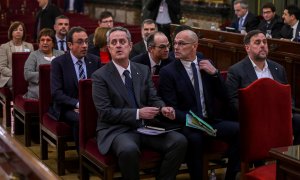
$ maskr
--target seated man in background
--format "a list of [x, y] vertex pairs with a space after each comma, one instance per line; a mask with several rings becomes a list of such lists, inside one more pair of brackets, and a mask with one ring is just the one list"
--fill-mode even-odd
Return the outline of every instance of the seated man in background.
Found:
[[55, 49], [60, 50], [66, 52], [68, 49], [69, 51], [67, 44], [66, 37], [69, 30], [69, 18], [67, 16], [61, 15], [57, 17], [56, 17], [54, 26], [56, 41], [56, 43], [54, 47]]
[[[228, 94], [230, 110], [233, 119], [238, 120], [239, 101], [238, 96], [238, 89], [247, 87], [256, 80], [260, 78], [270, 78], [283, 84], [288, 84], [286, 74], [284, 67], [277, 63], [271, 60], [267, 59], [268, 53], [268, 46], [266, 37], [262, 31], [258, 30], [253, 30], [248, 33], [244, 38], [244, 42], [246, 53], [247, 51], [248, 56], [239, 62], [230, 67], [228, 73], [226, 83]], [[300, 139], [299, 129], [300, 123], [299, 115], [294, 115], [293, 119], [294, 143], [299, 143]]]
[[170, 44], [167, 37], [166, 37], [164, 33], [158, 31], [151, 34], [150, 35], [147, 39], [147, 46], [148, 52], [138, 55], [131, 59], [132, 62], [135, 62], [143, 64], [148, 66], [150, 69], [152, 75], [159, 75], [159, 70], [164, 66], [168, 64], [174, 60], [173, 58], [169, 56], [169, 52]]
[[151, 19], [147, 19], [143, 21], [141, 27], [142, 41], [136, 43], [133, 47], [130, 54], [130, 58], [132, 58], [143, 53], [146, 53], [148, 51], [147, 46], [147, 42], [146, 42], [149, 35], [154, 32], [157, 31], [157, 27], [155, 22]]
[[235, 29], [236, 32], [240, 32], [243, 33], [248, 32], [257, 28], [259, 21], [259, 19], [252, 13], [248, 10], [248, 2], [245, 0], [235, 0], [233, 4], [234, 4], [234, 9], [235, 15], [233, 19], [231, 27]]
[[[98, 22], [98, 27], [103, 27], [112, 28], [114, 25], [114, 19], [112, 13], [108, 11], [104, 11], [100, 14]], [[93, 38], [94, 40], [94, 33], [92, 34], [90, 34], [88, 38], [88, 53], [98, 56], [99, 56], [100, 52], [101, 51], [97, 48], [95, 48]]]
[[171, 120], [175, 119], [174, 109], [171, 107], [166, 107], [164, 102], [156, 95], [156, 91], [151, 80], [151, 75], [148, 68], [144, 65], [132, 62], [128, 59], [132, 47], [131, 36], [128, 30], [122, 27], [115, 27], [110, 30], [107, 35], [107, 40], [108, 48], [113, 60], [95, 72], [92, 77], [93, 82], [92, 93], [95, 106], [98, 113], [97, 128], [96, 126], [98, 150], [103, 154], [110, 152], [117, 156], [118, 162], [122, 175], [122, 179], [129, 180], [139, 180], [139, 161], [141, 148], [147, 147], [159, 152], [162, 156], [161, 162], [156, 179], [166, 179], [175, 180], [179, 168], [184, 159], [187, 142], [183, 135], [175, 131], [168, 132], [160, 135], [150, 136], [137, 132], [137, 128], [145, 121], [151, 120], [160, 113]]
[[300, 16], [300, 9], [295, 5], [290, 5], [285, 8], [285, 9], [282, 16], [285, 25], [282, 27], [281, 32], [281, 38], [293, 41], [298, 41], [297, 38], [298, 36], [300, 39], [300, 26], [299, 22]]
[[267, 36], [267, 38], [280, 38], [280, 33], [281, 29], [284, 24], [280, 16], [277, 15], [275, 11], [276, 11], [276, 9], [273, 3], [269, 2], [269, 3], [264, 4], [262, 8], [262, 14], [263, 18], [258, 26], [258, 29], [265, 33]]
[[205, 59], [199, 59], [196, 55], [198, 44], [198, 38], [195, 32], [188, 30], [183, 30], [176, 35], [174, 41], [174, 48], [176, 60], [167, 65], [160, 70], [159, 79], [159, 95], [161, 96], [168, 106], [174, 107], [175, 111], [176, 122], [181, 123], [183, 127], [181, 133], [184, 134], [188, 141], [188, 148], [186, 156], [186, 160], [189, 171], [190, 177], [193, 180], [201, 180], [203, 177], [203, 151], [205, 146], [204, 141], [205, 133], [198, 129], [196, 129], [186, 126], [186, 114], [191, 110], [201, 118], [210, 124], [215, 129], [217, 129], [216, 138], [223, 140], [229, 144], [229, 160], [225, 180], [234, 180], [237, 173], [240, 169], [239, 150], [239, 123], [215, 118], [214, 113], [216, 109], [213, 104], [216, 98], [222, 101], [226, 100], [224, 82], [217, 69], [213, 66], [209, 60]]

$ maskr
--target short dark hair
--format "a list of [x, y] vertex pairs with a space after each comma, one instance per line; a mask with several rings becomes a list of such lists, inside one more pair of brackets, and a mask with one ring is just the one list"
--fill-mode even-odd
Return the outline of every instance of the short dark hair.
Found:
[[249, 44], [252, 37], [261, 33], [264, 34], [266, 34], [260, 30], [253, 30], [249, 32], [248, 32], [246, 36], [244, 38], [244, 45], [245, 45]]
[[294, 15], [298, 21], [300, 18], [300, 9], [295, 5], [290, 5], [285, 8], [288, 12], [289, 15]]
[[8, 39], [11, 40], [12, 40], [12, 34], [14, 30], [15, 30], [21, 25], [23, 29], [23, 35], [22, 40], [23, 42], [26, 38], [26, 29], [24, 23], [19, 21], [16, 21], [12, 23], [11, 24], [8, 30]]
[[68, 19], [68, 20], [70, 19], [66, 16], [64, 15], [60, 15], [55, 18], [55, 23], [56, 23], [58, 19]]
[[155, 28], [157, 29], [157, 25], [155, 21], [151, 19], [146, 19], [142, 22], [141, 27], [142, 28], [143, 28], [145, 24], [155, 24]]
[[148, 49], [149, 47], [153, 47], [155, 44], [154, 40], [156, 35], [161, 34], [162, 35], [166, 35], [162, 32], [158, 31], [151, 33], [148, 37], [146, 41]]
[[275, 12], [276, 10], [276, 8], [273, 3], [269, 2], [265, 3], [262, 7], [262, 9], [270, 8], [272, 12]]
[[130, 43], [131, 41], [131, 35], [128, 29], [124, 27], [118, 26], [119, 27], [115, 27], [109, 30], [106, 35], [107, 37], [107, 43], [108, 45], [110, 40], [109, 37], [112, 32], [118, 31], [122, 31], [126, 33], [127, 38]]
[[102, 22], [102, 20], [106, 18], [111, 17], [114, 19], [114, 18], [111, 12], [107, 11], [103, 11], [99, 16], [99, 21]]
[[53, 29], [48, 28], [45, 28], [41, 29], [38, 35], [37, 41], [38, 43], [40, 42], [40, 38], [43, 36], [49, 36], [52, 40], [52, 41], [55, 45], [56, 43], [55, 33]]
[[86, 30], [83, 28], [79, 26], [74, 26], [76, 27], [72, 27], [69, 31], [67, 35], [67, 42], [71, 42], [72, 44], [73, 40], [73, 35], [76, 31], [76, 33], [82, 32], [85, 32], [86, 34]]

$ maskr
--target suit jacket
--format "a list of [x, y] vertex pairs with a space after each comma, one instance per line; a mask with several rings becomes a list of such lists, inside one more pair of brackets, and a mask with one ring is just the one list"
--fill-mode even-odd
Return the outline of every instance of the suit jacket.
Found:
[[[246, 58], [230, 67], [227, 76], [226, 84], [229, 101], [229, 103], [231, 114], [233, 119], [238, 120], [238, 106], [239, 108], [238, 99], [238, 89], [247, 87], [248, 86], [257, 79], [257, 76], [254, 69], [252, 64], [248, 56]], [[285, 84], [289, 83], [287, 81], [285, 70], [284, 67], [277, 63], [273, 61], [269, 60], [267, 60], [268, 66], [272, 75], [274, 79], [275, 80], [281, 83]]]
[[[293, 37], [293, 28], [289, 25], [285, 24], [282, 28], [280, 32], [280, 38], [288, 39], [292, 39]], [[296, 35], [294, 39], [293, 40], [293, 41], [297, 41], [297, 36], [299, 36], [300, 28], [300, 23], [299, 21], [296, 31]]]
[[[45, 55], [42, 51], [38, 50], [31, 52], [24, 65], [24, 77], [25, 79], [28, 83], [28, 89], [24, 97], [28, 98], [37, 99], [39, 98], [39, 65], [44, 64], [49, 64], [52, 62], [45, 59]], [[64, 51], [53, 49], [53, 56], [57, 57], [65, 53], [64, 52]]]
[[[246, 17], [244, 21], [243, 27], [245, 27], [247, 32], [248, 32], [252, 30], [257, 29], [258, 23], [259, 25], [260, 20], [259, 18], [249, 11], [248, 10], [248, 15]], [[240, 18], [239, 18], [235, 15], [233, 19], [231, 27], [235, 28], [236, 32], [240, 32], [238, 28], [239, 28], [239, 22]]]
[[[61, 15], [61, 13], [58, 7], [54, 5], [49, 2], [45, 9], [44, 10], [42, 9], [37, 13], [35, 26], [35, 30], [34, 35], [35, 35], [35, 39], [37, 39], [38, 34], [41, 29], [46, 28], [54, 29], [55, 19], [57, 16]], [[39, 21], [40, 23], [40, 29], [36, 29], [38, 28]]]
[[[0, 87], [4, 87], [11, 77], [12, 75], [12, 53], [17, 51], [15, 49], [12, 41], [10, 41], [6, 43], [1, 45], [0, 48]], [[22, 44], [23, 50], [27, 52], [31, 51], [30, 52], [34, 51], [33, 45], [30, 43], [24, 42], [23, 40]]]
[[[197, 108], [196, 95], [191, 81], [183, 65], [180, 60], [175, 60], [160, 70], [159, 79], [159, 94], [167, 105], [174, 107], [176, 115], [176, 120], [182, 123], [185, 123], [186, 115], [190, 110], [197, 113]], [[226, 97], [222, 97], [225, 89], [223, 80], [219, 74], [219, 73], [215, 76], [210, 75], [203, 71], [201, 71], [202, 82], [206, 108], [208, 119], [213, 120], [214, 118], [214, 107], [215, 97], [219, 97], [223, 100]]]
[[[95, 106], [98, 113], [97, 129], [97, 139], [98, 147], [101, 153], [106, 154], [109, 150], [112, 142], [115, 137], [123, 132], [136, 129], [136, 117], [137, 109], [132, 107], [131, 108], [129, 97], [128, 98], [127, 90], [113, 62], [110, 62], [98, 70], [92, 75], [93, 83], [92, 93]], [[148, 68], [144, 65], [132, 62], [130, 62], [131, 74], [136, 99], [138, 107], [148, 106], [161, 107], [165, 105], [157, 95], [151, 79], [151, 75]]]
[[[50, 115], [57, 120], [60, 120], [61, 114], [67, 111], [75, 109], [78, 102], [78, 81], [74, 65], [71, 57], [70, 52], [65, 54], [54, 59], [51, 63], [51, 85], [52, 105], [49, 110]], [[92, 73], [97, 70], [100, 66], [99, 58], [91, 54], [87, 54], [85, 58], [87, 78], [90, 78]]]
[[[148, 66], [151, 72], [152, 72], [151, 70], [151, 66], [150, 59], [148, 53], [143, 53], [143, 54], [136, 56], [130, 60], [133, 62], [134, 62], [146, 65]], [[160, 67], [161, 68], [168, 64], [174, 60], [176, 60], [171, 57], [170, 55], [167, 59], [161, 60]]]
[[144, 41], [143, 39], [142, 41], [140, 41], [135, 44], [134, 45], [131, 51], [130, 55], [130, 59], [132, 59], [134, 57], [143, 53], [146, 53], [147, 51]]
[[265, 33], [268, 31], [266, 30], [271, 30], [272, 39], [273, 38], [281, 38], [280, 33], [281, 29], [284, 24], [282, 20], [282, 18], [277, 15], [276, 14], [274, 18], [273, 18], [269, 24], [268, 24], [266, 20], [262, 19], [258, 26], [258, 29], [264, 32]]
[[[180, 6], [181, 8], [180, 1], [181, 0], [166, 0], [166, 2], [168, 6], [168, 10], [171, 21], [175, 24], [179, 24], [180, 23], [181, 15], [181, 11]], [[158, 14], [160, 4], [162, 0], [150, 0], [147, 5], [146, 7], [150, 12], [150, 19], [152, 19], [155, 21]]]

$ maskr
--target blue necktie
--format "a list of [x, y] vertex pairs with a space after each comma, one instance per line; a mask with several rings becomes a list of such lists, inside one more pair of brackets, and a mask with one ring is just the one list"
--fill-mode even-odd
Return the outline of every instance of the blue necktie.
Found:
[[159, 75], [160, 67], [160, 65], [156, 64], [158, 65], [153, 66], [155, 67], [155, 71], [154, 71], [153, 75]]
[[[126, 69], [123, 73], [123, 74], [125, 77], [125, 86], [127, 90], [129, 99], [130, 99], [130, 105], [134, 108], [138, 108], [138, 107], [134, 93], [133, 83], [131, 78], [130, 76], [130, 72], [127, 70]], [[137, 120], [136, 122], [136, 126], [138, 127], [142, 127], [143, 125], [143, 121], [141, 120]]]
[[197, 70], [194, 62], [192, 62], [191, 65], [193, 74], [194, 82], [194, 87], [196, 98], [197, 104], [197, 108], [198, 112], [197, 115], [202, 118], [203, 116], [202, 112], [202, 108], [200, 94], [199, 83]]
[[63, 40], [59, 40], [60, 44], [60, 49], [61, 51], [65, 51], [64, 44], [65, 41]]
[[243, 20], [242, 16], [239, 20], [239, 25], [238, 29], [240, 32], [243, 26]]
[[75, 63], [78, 65], [79, 79], [86, 79], [84, 70], [83, 66], [83, 62], [80, 60], [79, 60]]

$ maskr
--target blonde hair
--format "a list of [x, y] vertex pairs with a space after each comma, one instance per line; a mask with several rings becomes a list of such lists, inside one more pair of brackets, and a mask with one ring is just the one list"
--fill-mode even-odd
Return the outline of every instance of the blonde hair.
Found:
[[106, 38], [106, 36], [107, 32], [111, 29], [107, 27], [99, 27], [97, 28], [96, 29], [94, 35], [93, 42], [96, 48], [101, 48], [107, 45]]

